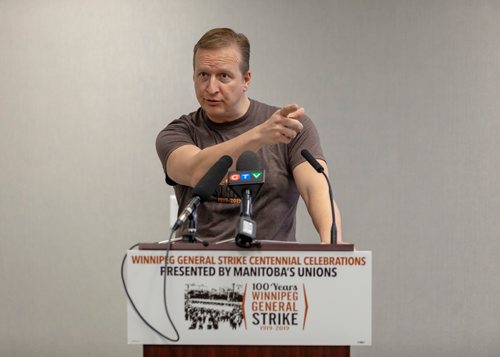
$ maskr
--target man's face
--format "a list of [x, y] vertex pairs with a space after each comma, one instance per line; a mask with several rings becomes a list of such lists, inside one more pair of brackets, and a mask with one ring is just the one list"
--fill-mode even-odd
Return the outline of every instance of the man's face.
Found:
[[240, 65], [241, 57], [239, 49], [235, 44], [221, 49], [198, 49], [195, 55], [194, 68], [194, 82], [197, 99], [201, 106], [206, 112], [211, 120], [221, 123], [231, 121], [239, 118], [245, 114], [249, 105], [249, 101], [246, 95], [246, 92], [250, 83], [250, 71], [243, 75], [240, 70]]

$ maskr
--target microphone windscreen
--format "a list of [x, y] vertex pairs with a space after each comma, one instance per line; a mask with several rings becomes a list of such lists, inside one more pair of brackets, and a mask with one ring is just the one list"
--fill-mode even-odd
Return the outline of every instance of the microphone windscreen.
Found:
[[220, 158], [207, 172], [193, 189], [192, 197], [199, 196], [202, 202], [210, 199], [212, 195], [217, 188], [219, 184], [225, 176], [233, 161], [231, 157], [227, 155]]
[[237, 161], [236, 167], [237, 171], [248, 171], [253, 170], [260, 169], [260, 164], [258, 156], [253, 152], [251, 151], [244, 151], [240, 156]]
[[323, 166], [315, 159], [307, 149], [303, 149], [301, 152], [301, 154], [309, 163], [318, 173], [322, 173], [324, 170]]

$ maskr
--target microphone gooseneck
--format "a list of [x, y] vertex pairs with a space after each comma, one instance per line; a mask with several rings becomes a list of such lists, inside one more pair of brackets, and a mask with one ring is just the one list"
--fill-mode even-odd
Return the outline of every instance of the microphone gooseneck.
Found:
[[330, 202], [332, 217], [332, 224], [330, 232], [331, 238], [331, 244], [336, 245], [337, 243], [337, 230], [335, 217], [333, 195], [330, 181], [327, 175], [325, 174], [323, 166], [315, 159], [307, 149], [302, 149], [301, 154], [315, 170], [319, 173], [323, 174], [327, 182], [329, 190], [329, 194]]

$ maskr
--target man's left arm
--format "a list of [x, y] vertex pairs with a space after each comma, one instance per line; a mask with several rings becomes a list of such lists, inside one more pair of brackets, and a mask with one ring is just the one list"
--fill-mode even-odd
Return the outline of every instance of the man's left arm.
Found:
[[[295, 182], [299, 192], [305, 203], [314, 225], [319, 234], [322, 243], [331, 243], [331, 229], [332, 219], [331, 208], [328, 185], [323, 175], [318, 173], [308, 162], [303, 162], [295, 167], [293, 174]], [[334, 200], [335, 219], [337, 230], [337, 243], [342, 243], [342, 233], [340, 212]], [[328, 174], [328, 168], [326, 164], [323, 160], [317, 160], [325, 169], [325, 174]]]

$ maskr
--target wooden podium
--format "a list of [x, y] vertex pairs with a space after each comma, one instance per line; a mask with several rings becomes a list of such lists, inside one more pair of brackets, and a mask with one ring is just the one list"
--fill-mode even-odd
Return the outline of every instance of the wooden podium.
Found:
[[[229, 344], [207, 343], [198, 344], [186, 342], [165, 344], [143, 343], [143, 357], [161, 357], [165, 356], [182, 357], [211, 356], [215, 357], [236, 356], [257, 356], [261, 357], [282, 356], [296, 357], [303, 356], [312, 356], [317, 357], [328, 356], [339, 357], [350, 356], [350, 345], [329, 345], [328, 341], [319, 345], [315, 342], [294, 345], [293, 338], [285, 343], [277, 341], [276, 345], [271, 341], [261, 345], [257, 342], [245, 344], [244, 339], [236, 345], [233, 340]], [[223, 252], [235, 252], [232, 254], [243, 254], [248, 257], [257, 254], [273, 254], [273, 252], [287, 254], [302, 254], [301, 263], [307, 263], [309, 255], [319, 253], [334, 257], [338, 253], [354, 254], [354, 248], [352, 244], [338, 245], [306, 244], [264, 241], [260, 246], [242, 250], [243, 249], [232, 243], [213, 244], [206, 247], [200, 244], [194, 243], [175, 242], [170, 246], [171, 254], [201, 254], [205, 256], [210, 254], [219, 255]], [[162, 255], [167, 247], [167, 244], [150, 243], [139, 244], [139, 252], [155, 252]], [[371, 345], [371, 259], [369, 259], [370, 288], [363, 291], [370, 291], [369, 298], [370, 302], [369, 311], [370, 328], [368, 340], [359, 342], [363, 345]], [[308, 304], [307, 299], [305, 303], [306, 311], [303, 322], [305, 327]], [[249, 331], [243, 331], [239, 334], [245, 336]], [[306, 292], [304, 287], [304, 299], [306, 299]], [[335, 299], [332, 295], [332, 305]], [[328, 260], [322, 258], [321, 262]], [[245, 298], [242, 303], [245, 305]]]

